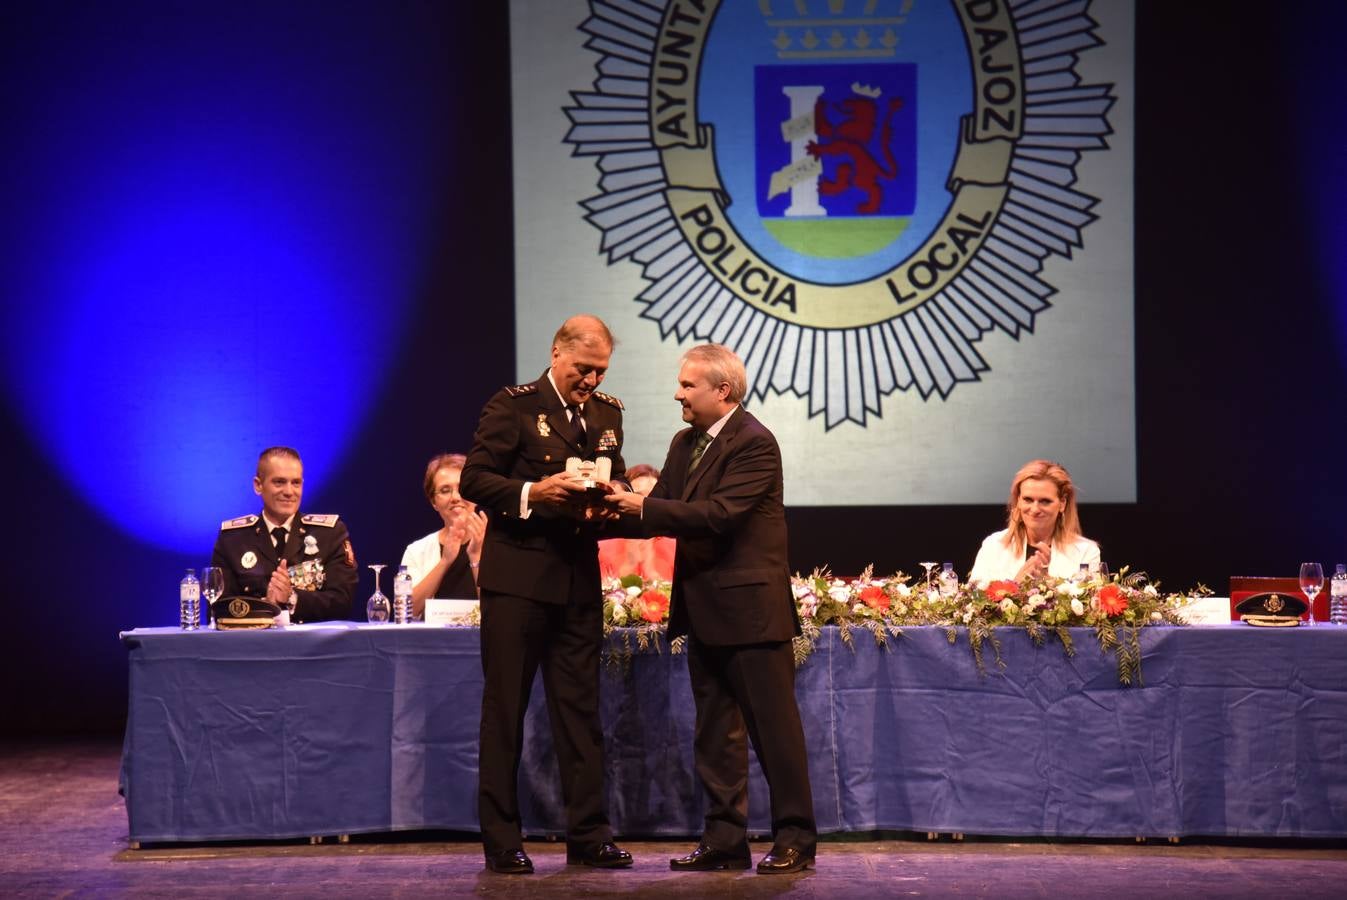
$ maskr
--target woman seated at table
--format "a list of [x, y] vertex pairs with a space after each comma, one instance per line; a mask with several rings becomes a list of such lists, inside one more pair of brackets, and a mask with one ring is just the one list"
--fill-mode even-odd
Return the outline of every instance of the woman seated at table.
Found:
[[468, 600], [477, 596], [476, 576], [488, 517], [460, 495], [459, 486], [462, 469], [466, 462], [464, 454], [438, 454], [429, 461], [423, 480], [423, 489], [432, 507], [442, 519], [442, 527], [407, 546], [402, 559], [413, 579], [413, 617], [423, 619], [426, 600], [431, 597]]
[[1100, 560], [1099, 545], [1081, 534], [1074, 486], [1067, 470], [1057, 463], [1046, 460], [1034, 460], [1024, 465], [1014, 476], [1009, 496], [1007, 528], [990, 535], [983, 541], [969, 579], [983, 586], [994, 580], [1049, 576], [1067, 578], [1077, 573], [1081, 564], [1096, 568]]
[[[676, 542], [674, 538], [656, 537], [648, 539], [608, 539], [599, 542], [599, 559], [602, 578], [618, 578], [635, 573], [648, 580], [672, 581], [673, 565]], [[651, 465], [639, 464], [626, 470], [626, 478], [633, 491], [648, 496], [658, 481], [660, 471]]]

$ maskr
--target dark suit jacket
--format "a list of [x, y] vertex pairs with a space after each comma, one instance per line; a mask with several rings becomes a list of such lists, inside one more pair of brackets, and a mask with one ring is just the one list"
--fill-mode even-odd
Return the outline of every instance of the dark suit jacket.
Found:
[[535, 383], [501, 389], [484, 407], [461, 478], [461, 494], [487, 512], [489, 519], [478, 576], [480, 589], [547, 602], [566, 603], [574, 576], [582, 579], [586, 592], [591, 581], [596, 603], [601, 589], [597, 556], [597, 528], [542, 506], [534, 507], [528, 519], [520, 519], [520, 496], [524, 482], [536, 482], [565, 469], [566, 458], [576, 456], [586, 460], [608, 455], [612, 462], [612, 479], [620, 478], [626, 470], [622, 458], [622, 407], [618, 399], [596, 391], [583, 409], [588, 439], [583, 450], [572, 441], [572, 431], [562, 402], [545, 374]]
[[691, 633], [707, 645], [730, 645], [789, 640], [800, 632], [789, 576], [781, 455], [774, 435], [753, 416], [740, 406], [708, 447], [690, 480], [685, 475], [695, 441], [695, 429], [686, 429], [674, 437], [658, 483], [644, 504], [641, 527], [646, 534], [677, 537], [669, 630], [670, 636]]
[[[296, 514], [282, 554], [292, 572], [308, 562], [319, 561], [323, 568], [323, 586], [315, 590], [296, 589], [297, 602], [294, 622], [348, 619], [352, 618], [352, 600], [359, 579], [346, 525], [335, 517]], [[212, 565], [223, 568], [225, 583], [223, 596], [266, 597], [268, 581], [280, 562], [272, 539], [264, 526], [265, 520], [257, 514], [223, 522], [212, 555]], [[306, 540], [314, 538], [316, 553], [307, 553]], [[250, 553], [253, 565], [244, 567], [245, 556]]]

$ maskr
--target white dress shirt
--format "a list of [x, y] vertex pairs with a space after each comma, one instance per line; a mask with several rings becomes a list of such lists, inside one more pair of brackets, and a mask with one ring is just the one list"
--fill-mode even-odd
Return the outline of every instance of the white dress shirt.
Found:
[[[535, 482], [525, 482], [521, 490], [520, 509], [520, 519], [527, 519], [531, 514], [531, 509], [528, 502], [530, 486]], [[569, 402], [562, 396], [553, 379], [550, 366], [546, 373], [548, 380], [565, 408], [568, 421], [572, 421], [574, 413]], [[583, 417], [583, 404], [578, 407], [579, 414]]]

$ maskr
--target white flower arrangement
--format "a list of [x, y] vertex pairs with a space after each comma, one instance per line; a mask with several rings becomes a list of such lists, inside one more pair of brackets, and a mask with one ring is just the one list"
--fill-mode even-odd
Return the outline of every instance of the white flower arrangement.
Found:
[[[1068, 628], [1091, 627], [1102, 647], [1118, 655], [1120, 680], [1126, 683], [1139, 676], [1141, 650], [1136, 633], [1141, 626], [1184, 625], [1183, 612], [1193, 598], [1211, 593], [1203, 586], [1185, 594], [1164, 594], [1141, 573], [1129, 574], [1126, 567], [1113, 577], [1094, 575], [1086, 579], [1000, 580], [985, 585], [959, 584], [950, 594], [942, 594], [934, 582], [916, 583], [901, 571], [887, 578], [875, 578], [869, 567], [859, 578], [847, 580], [817, 570], [807, 577], [794, 576], [791, 591], [804, 634], [794, 642], [797, 663], [807, 658], [824, 625], [838, 626], [849, 643], [849, 628], [865, 628], [881, 646], [907, 626], [937, 626], [947, 628], [952, 644], [965, 629], [980, 669], [984, 642], [988, 642], [1001, 658], [992, 628], [1011, 626], [1024, 628], [1039, 643], [1047, 633], [1057, 636], [1069, 653], [1074, 652]], [[621, 628], [630, 656], [632, 635], [641, 651], [663, 634], [668, 620], [671, 584], [628, 576], [620, 580], [610, 579], [603, 584], [605, 631]]]

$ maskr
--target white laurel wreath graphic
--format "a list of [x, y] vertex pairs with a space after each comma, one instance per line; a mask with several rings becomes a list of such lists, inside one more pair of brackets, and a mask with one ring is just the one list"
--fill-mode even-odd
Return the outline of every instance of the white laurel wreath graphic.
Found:
[[1069, 259], [1082, 244], [1082, 230], [1097, 218], [1092, 211], [1100, 199], [1072, 188], [1082, 152], [1108, 149], [1112, 84], [1082, 84], [1075, 70], [1079, 54], [1102, 44], [1085, 2], [1018, 2], [1011, 11], [1022, 46], [1026, 111], [1022, 137], [1013, 146], [1008, 196], [979, 251], [945, 288], [915, 308], [874, 325], [844, 329], [815, 328], [784, 322], [754, 307], [717, 282], [685, 240], [663, 195], [668, 185], [651, 136], [647, 89], [664, 3], [659, 0], [590, 0], [590, 16], [580, 27], [589, 50], [599, 54], [592, 90], [571, 92], [574, 105], [564, 109], [572, 125], [564, 139], [575, 156], [595, 157], [601, 193], [582, 202], [586, 220], [602, 232], [601, 249], [611, 265], [628, 258], [641, 265], [648, 285], [635, 299], [646, 306], [640, 316], [658, 322], [662, 338], [718, 342], [735, 349], [747, 366], [750, 398], [766, 398], [769, 391], [807, 397], [810, 418], [822, 414], [827, 430], [848, 421], [865, 426], [868, 415], [881, 416], [881, 398], [897, 390], [916, 390], [921, 399], [946, 398], [958, 383], [978, 381], [989, 367], [973, 345], [995, 327], [1018, 339], [1021, 331], [1032, 333], [1036, 314], [1048, 309], [1056, 289], [1039, 278], [1045, 259], [1054, 254]]

